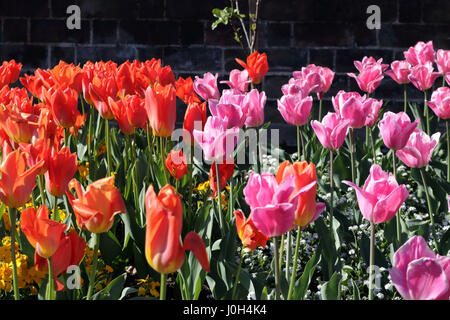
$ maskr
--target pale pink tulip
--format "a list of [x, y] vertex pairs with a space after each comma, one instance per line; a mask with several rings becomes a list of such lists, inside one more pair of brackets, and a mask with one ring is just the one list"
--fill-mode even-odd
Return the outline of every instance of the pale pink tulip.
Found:
[[242, 128], [246, 119], [247, 110], [245, 109], [247, 105], [243, 106], [243, 101], [246, 96], [236, 89], [230, 89], [228, 90], [223, 90], [222, 95], [219, 100], [213, 99], [209, 100], [209, 108], [212, 116], [220, 118], [227, 122], [227, 128], [237, 127]]
[[389, 70], [385, 71], [385, 75], [386, 74], [392, 78], [393, 80], [399, 84], [405, 84], [410, 82], [409, 78], [408, 77], [411, 72], [411, 70], [412, 66], [405, 60], [401, 61], [395, 61], [391, 63], [391, 70]]
[[365, 126], [372, 127], [377, 122], [378, 118], [379, 112], [383, 104], [383, 100], [378, 101], [378, 100], [371, 98], [366, 100], [366, 103], [370, 104], [369, 105], [369, 111], [365, 122]]
[[406, 144], [410, 136], [419, 124], [420, 119], [416, 119], [413, 123], [407, 114], [403, 112], [395, 113], [389, 111], [384, 114], [383, 118], [378, 124], [383, 140], [384, 144], [389, 148], [394, 150], [398, 150], [403, 148]]
[[431, 61], [423, 65], [418, 65], [412, 68], [411, 72], [408, 78], [413, 84], [417, 88], [422, 91], [427, 90], [432, 87], [434, 82], [440, 75], [440, 73], [434, 71]]
[[295, 216], [295, 212], [297, 208], [299, 195], [308, 191], [316, 185], [316, 181], [314, 181], [304, 187], [295, 193], [295, 175], [287, 176], [279, 185], [274, 175], [268, 173], [258, 174], [253, 172], [250, 176], [247, 184], [243, 191], [246, 203], [250, 206], [252, 219], [255, 226], [267, 237], [271, 237], [278, 236], [287, 232], [293, 227]]
[[356, 92], [347, 92], [340, 90], [336, 96], [332, 97], [332, 103], [334, 108], [336, 112], [341, 118], [349, 121], [351, 128], [361, 128], [365, 125], [366, 119], [370, 111], [371, 105], [371, 100], [366, 99], [366, 95], [362, 96]]
[[219, 164], [224, 163], [225, 159], [228, 159], [230, 155], [234, 150], [237, 143], [239, 132], [239, 128], [235, 127], [227, 129], [227, 121], [216, 117], [209, 117], [207, 120], [203, 131], [201, 131], [194, 129], [193, 134], [195, 140], [201, 147], [203, 151], [205, 159], [208, 161], [214, 161]]
[[384, 172], [381, 167], [375, 164], [371, 167], [369, 176], [366, 180], [363, 189], [359, 187], [352, 182], [344, 180], [342, 182], [354, 188], [356, 192], [359, 207], [364, 218], [375, 224], [386, 222], [392, 219], [402, 204], [409, 195], [405, 185], [399, 185], [392, 174]]
[[324, 93], [325, 93], [330, 89], [335, 73], [331, 69], [324, 67], [318, 66], [311, 64], [306, 67], [303, 67], [301, 71], [294, 71], [293, 74], [294, 79], [297, 80], [301, 79], [307, 82], [309, 87], [313, 89], [309, 91], [317, 93], [318, 99], [322, 99]]
[[195, 77], [194, 84], [193, 86], [196, 93], [205, 100], [213, 99], [217, 99], [220, 97], [220, 93], [218, 89], [217, 82], [218, 74], [214, 75], [208, 72], [204, 74], [203, 78], [199, 78], [198, 76]]
[[427, 63], [429, 62], [432, 63], [435, 61], [435, 54], [432, 41], [425, 43], [420, 41], [413, 47], [409, 47], [408, 51], [404, 51], [404, 55], [406, 59], [411, 65], [415, 66]]
[[329, 112], [322, 120], [322, 123], [316, 120], [311, 121], [311, 125], [316, 135], [324, 148], [335, 150], [339, 149], [343, 143], [348, 133], [349, 121], [341, 119], [336, 113]]
[[406, 165], [411, 168], [420, 168], [426, 166], [429, 162], [431, 158], [432, 153], [438, 142], [441, 134], [440, 132], [435, 133], [430, 137], [423, 131], [419, 129], [415, 129], [415, 131], [411, 134], [407, 143], [405, 147], [397, 151], [396, 152], [397, 157]]
[[382, 64], [383, 59], [381, 58], [377, 60], [375, 58], [366, 56], [361, 60], [363, 61], [359, 61], [355, 60], [354, 63], [355, 68], [360, 72], [361, 72], [365, 69], [370, 68], [375, 65], [376, 65], [383, 71], [387, 69], [388, 65], [386, 64]]
[[450, 73], [450, 50], [446, 50], [440, 49], [437, 51], [436, 58], [436, 62], [438, 69], [439, 72], [444, 75]]
[[264, 107], [267, 99], [266, 95], [264, 91], [259, 93], [257, 89], [253, 89], [246, 95], [242, 103], [243, 109], [247, 111], [245, 118], [245, 125], [248, 127], [257, 127], [261, 126], [264, 122]]
[[242, 93], [243, 93], [247, 92], [249, 84], [251, 81], [249, 78], [248, 71], [244, 69], [243, 71], [237, 70], [239, 69], [235, 69], [230, 72], [229, 79], [229, 81], [221, 81], [220, 83], [228, 84], [227, 85], [231, 88], [229, 89], [234, 89], [238, 90]]
[[379, 85], [381, 81], [384, 77], [383, 74], [383, 70], [381, 66], [377, 64], [373, 64], [366, 67], [357, 75], [353, 73], [348, 73], [348, 75], [356, 80], [360, 89], [365, 92], [370, 93], [374, 92], [374, 91]]
[[308, 96], [304, 96], [300, 93], [295, 95], [286, 95], [282, 96], [280, 100], [277, 101], [279, 111], [286, 122], [292, 125], [296, 126], [300, 126], [305, 124], [308, 120], [312, 106], [312, 97]]
[[429, 248], [425, 240], [420, 236], [415, 236], [411, 238], [395, 252], [393, 260], [393, 267], [389, 270], [392, 282], [403, 298], [407, 300], [449, 300], [450, 296], [450, 257], [437, 255]]
[[431, 100], [426, 102], [428, 105], [439, 118], [446, 120], [446, 119], [450, 119], [450, 88], [448, 87], [441, 87], [434, 91], [431, 96]]

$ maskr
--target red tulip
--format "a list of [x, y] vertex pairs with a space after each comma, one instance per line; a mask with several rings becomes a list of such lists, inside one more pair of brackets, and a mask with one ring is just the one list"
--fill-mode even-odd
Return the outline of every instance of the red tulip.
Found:
[[56, 252], [59, 246], [65, 230], [67, 227], [66, 225], [49, 219], [49, 212], [46, 206], [42, 205], [37, 212], [34, 208], [28, 208], [23, 211], [21, 215], [21, 222], [20, 227], [23, 232], [32, 246], [36, 249], [36, 253], [43, 258], [48, 259]]
[[201, 131], [203, 131], [206, 121], [207, 121], [206, 102], [200, 103], [194, 103], [189, 104], [185, 114], [183, 125], [184, 132], [183, 133], [183, 141], [189, 145], [195, 145], [195, 141], [193, 137], [193, 130], [195, 129]]
[[16, 108], [12, 105], [0, 106], [0, 128], [3, 129], [8, 136], [17, 143], [29, 143], [33, 135], [36, 131], [38, 127], [38, 116], [36, 115], [22, 112]]
[[182, 178], [183, 176], [187, 174], [187, 160], [181, 149], [179, 151], [171, 150], [171, 151], [168, 155], [165, 161], [165, 165], [170, 174], [178, 180]]
[[68, 87], [75, 91], [78, 96], [82, 90], [82, 83], [83, 75], [84, 71], [78, 66], [73, 65], [60, 60], [59, 64], [49, 71], [52, 77], [57, 84], [61, 88], [66, 88]]
[[154, 88], [148, 87], [145, 93], [145, 106], [149, 120], [149, 124], [153, 131], [153, 134], [160, 137], [170, 137], [175, 127], [176, 115], [176, 91], [173, 85], [163, 86], [157, 83]]
[[20, 82], [26, 87], [31, 94], [41, 100], [44, 100], [42, 94], [42, 89], [47, 89], [47, 90], [56, 85], [56, 83], [52, 76], [50, 72], [42, 69], [38, 68], [33, 75], [26, 75], [20, 78]]
[[67, 147], [65, 147], [59, 151], [53, 147], [48, 163], [48, 169], [45, 175], [46, 186], [49, 193], [54, 196], [62, 196], [68, 189], [68, 185], [70, 180], [71, 180], [78, 169], [77, 162], [77, 157], [76, 153], [70, 153], [70, 149]]
[[185, 250], [191, 250], [198, 260], [205, 271], [209, 272], [210, 268], [205, 245], [200, 236], [194, 232], [190, 232], [185, 236], [183, 247], [180, 242], [180, 237], [182, 229], [183, 214], [181, 201], [172, 186], [168, 185], [164, 186], [157, 196], [151, 184], [145, 195], [146, 218], [147, 222], [146, 227], [145, 252], [147, 260], [151, 267], [160, 273], [166, 274], [174, 272], [182, 266], [184, 261], [184, 254]]
[[110, 176], [91, 183], [83, 193], [80, 183], [76, 179], [72, 179], [69, 183], [69, 190], [74, 188], [78, 197], [77, 200], [70, 192], [66, 192], [75, 214], [77, 223], [80, 228], [84, 228], [93, 233], [100, 233], [107, 232], [112, 226], [114, 222], [114, 215], [126, 212], [126, 208], [122, 197], [119, 190], [114, 185], [114, 176]]
[[74, 90], [68, 87], [64, 89], [56, 88], [50, 88], [48, 91], [44, 89], [43, 94], [46, 104], [48, 105], [51, 112], [54, 120], [56, 124], [64, 128], [69, 128], [74, 126], [77, 119], [78, 111], [78, 93]]
[[47, 170], [51, 154], [51, 145], [50, 147], [51, 141], [48, 139], [39, 139], [34, 144], [30, 144], [22, 143], [19, 145], [20, 149], [25, 153], [26, 160], [28, 167], [32, 167], [38, 163], [42, 160], [44, 161], [44, 165], [42, 166], [40, 171], [38, 175], [44, 174]]
[[[219, 164], [220, 187], [222, 191], [224, 189], [227, 182], [232, 176], [234, 172], [234, 161], [230, 159], [229, 159], [223, 163]], [[210, 187], [212, 190], [212, 195], [214, 198], [217, 193], [217, 173], [216, 166], [215, 162], [213, 162], [210, 168], [209, 175]]]
[[147, 116], [145, 108], [145, 100], [136, 95], [129, 95], [120, 100], [116, 102], [111, 98], [109, 98], [109, 104], [113, 113], [115, 118], [119, 124], [121, 131], [126, 134], [133, 134], [138, 127], [146, 129], [147, 120]]
[[22, 67], [22, 63], [16, 63], [15, 60], [12, 60], [8, 62], [4, 61], [0, 67], [0, 88], [4, 87], [4, 86], [14, 82], [18, 79]]
[[26, 171], [26, 164], [25, 155], [18, 150], [17, 150], [6, 155], [3, 153], [3, 160], [0, 169], [1, 174], [0, 183], [0, 200], [10, 207], [17, 208], [22, 207], [29, 199], [32, 191], [36, 184], [36, 177], [44, 165], [44, 161], [42, 160]]
[[237, 63], [238, 63], [248, 71], [249, 76], [254, 84], [259, 84], [262, 80], [269, 69], [267, 59], [266, 53], [259, 54], [257, 51], [255, 51], [247, 57], [247, 63], [246, 63], [239, 59], [235, 59]]
[[189, 105], [193, 103], [198, 103], [202, 102], [200, 100], [194, 91], [194, 85], [193, 81], [191, 77], [184, 79], [180, 76], [177, 81], [175, 83], [177, 96], [186, 104]]
[[255, 250], [258, 246], [265, 247], [267, 242], [270, 238], [265, 236], [257, 229], [252, 220], [250, 216], [247, 220], [241, 210], [235, 210], [234, 214], [236, 218], [236, 226], [238, 235], [242, 242], [244, 246], [246, 251], [251, 251]]

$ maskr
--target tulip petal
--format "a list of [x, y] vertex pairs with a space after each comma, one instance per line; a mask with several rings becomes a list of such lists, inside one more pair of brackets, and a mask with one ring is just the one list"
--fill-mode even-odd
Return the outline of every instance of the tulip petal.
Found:
[[290, 203], [283, 203], [276, 205], [270, 205], [263, 207], [254, 208], [252, 212], [252, 219], [254, 224], [261, 232], [261, 233], [267, 237], [271, 237], [281, 235], [290, 230], [293, 224], [295, 216], [295, 206]]
[[375, 206], [373, 210], [373, 222], [376, 224], [388, 221], [393, 218], [400, 207], [409, 195], [409, 193], [404, 185], [401, 185], [396, 188], [385, 198], [378, 201]]
[[210, 266], [206, 249], [206, 247], [203, 240], [197, 233], [193, 232], [189, 232], [186, 236], [184, 240], [183, 250], [191, 250], [200, 263], [202, 267], [206, 272], [210, 272]]
[[434, 300], [449, 299], [445, 296], [449, 288], [449, 283], [442, 267], [437, 262], [430, 258], [422, 258], [410, 263], [407, 270], [407, 282], [411, 298], [417, 300]]
[[360, 210], [363, 215], [367, 220], [372, 221], [372, 215], [375, 204], [376, 206], [377, 199], [372, 195], [366, 192], [352, 182], [344, 180], [342, 182], [354, 188], [356, 192], [358, 203]]

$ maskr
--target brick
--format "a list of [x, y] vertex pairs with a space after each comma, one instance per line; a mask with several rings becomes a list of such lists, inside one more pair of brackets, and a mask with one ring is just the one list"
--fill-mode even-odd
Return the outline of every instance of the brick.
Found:
[[94, 61], [106, 61], [111, 60], [119, 64], [120, 64], [128, 60], [133, 61], [136, 57], [137, 53], [135, 48], [130, 46], [115, 46], [111, 47], [87, 46], [77, 46], [77, 63], [84, 64], [87, 60]]
[[75, 63], [75, 48], [74, 46], [68, 47], [63, 47], [57, 46], [55, 47], [51, 47], [51, 61], [50, 59], [51, 66], [54, 66], [58, 64], [60, 60], [62, 60], [68, 63]]
[[324, 67], [329, 67], [327, 68], [333, 69], [334, 67], [334, 61], [333, 55], [334, 57], [334, 51], [329, 49], [309, 49], [309, 64], [313, 64]]
[[[238, 58], [244, 61], [246, 61], [246, 53], [241, 49], [225, 49], [224, 52], [224, 60], [225, 64], [224, 67], [226, 72], [230, 72], [231, 70], [236, 69], [242, 70], [242, 68], [235, 60], [235, 58]], [[270, 69], [270, 65], [269, 63], [269, 67]]]
[[82, 19], [87, 18], [100, 18], [105, 19], [116, 18], [120, 19], [129, 18], [135, 18], [138, 16], [139, 12], [138, 0], [131, 0], [109, 1], [107, 3], [103, 0], [51, 0], [52, 8], [52, 13], [54, 17], [68, 17], [66, 11], [68, 6], [73, 5], [77, 5], [80, 7]]
[[215, 48], [198, 47], [194, 48], [169, 47], [164, 49], [164, 63], [170, 65], [175, 70], [179, 69], [182, 70], [197, 70], [215, 72], [220, 71], [222, 66], [222, 50]]
[[349, 78], [346, 74], [335, 74], [332, 84], [328, 92], [324, 94], [324, 99], [329, 98], [336, 95], [340, 90], [349, 91], [349, 80], [354, 80]]
[[314, 21], [312, 14], [314, 7], [314, 1], [283, 0], [279, 0], [275, 1], [262, 1], [260, 12], [262, 20], [290, 21]]
[[150, 47], [146, 47], [148, 46], [141, 48], [137, 48], [137, 59], [141, 60], [142, 61], [150, 60], [153, 58], [158, 59], [162, 59], [163, 55], [162, 48]]
[[97, 44], [98, 43], [102, 44], [103, 43], [116, 43], [118, 39], [117, 38], [117, 20], [93, 20], [93, 43]]
[[[427, 23], [443, 23], [450, 24], [450, 14], [449, 16], [450, 8], [450, 2], [446, 0], [423, 0], [423, 21]], [[448, 24], [447, 29], [448, 31]]]
[[268, 98], [275, 99], [280, 99], [283, 94], [281, 90], [282, 85], [287, 84], [291, 75], [282, 76], [274, 75], [267, 75], [264, 79], [262, 86], [263, 90], [265, 91]]
[[49, 17], [49, 11], [48, 0], [36, 0], [32, 1], [26, 0], [16, 0], [12, 1], [0, 1], [0, 8], [1, 16], [6, 17]]
[[280, 49], [271, 49], [267, 48], [269, 49], [263, 50], [267, 53], [269, 66], [269, 71], [282, 71], [291, 72], [298, 69], [307, 64], [307, 50], [302, 48], [298, 49], [294, 48]]
[[[205, 45], [224, 46], [240, 46], [238, 42], [234, 40], [234, 33], [233, 28], [229, 25], [224, 25], [222, 24], [218, 25], [216, 29], [212, 30], [211, 27], [212, 21], [207, 21], [205, 28]], [[243, 41], [245, 45], [245, 40], [243, 37]]]
[[164, 0], [138, 0], [139, 12], [139, 17], [142, 18], [159, 18], [163, 17], [164, 13]]
[[336, 52], [336, 72], [350, 72], [357, 73], [357, 70], [354, 66], [354, 61], [356, 60], [361, 61], [364, 56], [372, 56], [376, 59], [383, 58], [383, 63], [391, 64], [392, 60], [393, 51], [382, 49], [369, 49], [365, 50], [361, 49], [337, 49]]
[[[226, 0], [196, 0], [194, 6], [194, 3], [190, 1], [166, 0], [166, 16], [169, 18], [196, 19], [209, 19], [213, 18], [212, 11], [215, 8], [223, 9], [225, 7], [230, 7], [230, 2]], [[241, 12], [247, 12], [245, 7], [240, 7]]]
[[436, 35], [434, 34], [435, 30], [434, 26], [429, 25], [409, 24], [402, 24], [400, 25], [382, 25], [382, 27], [379, 31], [379, 40], [381, 46], [394, 47], [400, 47], [407, 48], [415, 45], [419, 41], [425, 41], [432, 40]]
[[290, 45], [291, 32], [291, 28], [290, 24], [286, 23], [268, 23], [266, 27], [267, 29], [267, 45], [270, 46], [285, 46], [289, 47]]
[[181, 44], [185, 46], [187, 46], [197, 44], [203, 44], [204, 42], [204, 27], [203, 23], [199, 22], [189, 21], [183, 21], [185, 22], [181, 22], [181, 32], [180, 36]]
[[0, 44], [0, 55], [3, 60], [9, 60], [13, 59], [23, 64], [23, 69], [28, 70], [32, 70], [38, 67], [45, 68], [49, 67], [47, 64], [47, 46], [35, 45], [26, 45]]
[[5, 19], [3, 23], [3, 40], [1, 41], [10, 42], [27, 42], [27, 20], [25, 19]]
[[419, 0], [399, 0], [399, 22], [404, 23], [404, 22], [409, 23], [417, 23], [421, 21], [422, 10], [421, 5], [421, 1]]
[[90, 40], [90, 36], [89, 23], [86, 19], [81, 21], [81, 29], [75, 29], [71, 30], [67, 28], [66, 24], [66, 20], [61, 19], [57, 20], [52, 20], [48, 19], [42, 20], [37, 20], [31, 19], [30, 38], [30, 42], [65, 42], [88, 43]]
[[120, 43], [128, 43], [145, 44], [149, 45], [154, 44], [160, 45], [165, 44], [178, 44], [180, 36], [180, 26], [177, 22], [161, 21], [153, 21], [131, 20], [122, 20], [119, 25], [119, 39]]

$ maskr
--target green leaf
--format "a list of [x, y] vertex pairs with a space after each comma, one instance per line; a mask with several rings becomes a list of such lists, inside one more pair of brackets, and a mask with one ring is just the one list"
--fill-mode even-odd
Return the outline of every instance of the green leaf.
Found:
[[94, 300], [118, 300], [122, 295], [123, 287], [125, 283], [126, 277], [126, 273], [124, 273], [119, 276], [111, 281], [106, 287], [92, 296], [93, 301]]
[[313, 255], [307, 263], [300, 279], [296, 282], [293, 294], [293, 300], [303, 300], [305, 297], [313, 275], [315, 270], [321, 259], [321, 254], [314, 251]]
[[335, 272], [334, 272], [330, 280], [326, 282], [322, 285], [321, 292], [323, 301], [324, 300], [340, 300], [341, 295], [340, 284], [342, 277], [341, 275]]

